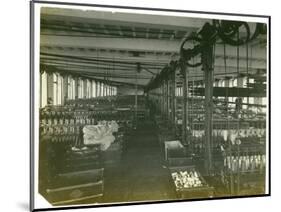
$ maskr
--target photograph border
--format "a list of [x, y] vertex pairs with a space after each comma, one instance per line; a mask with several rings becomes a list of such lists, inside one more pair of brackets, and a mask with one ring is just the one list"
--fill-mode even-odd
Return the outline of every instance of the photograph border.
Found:
[[[67, 2], [45, 1], [31, 0], [29, 10], [30, 8], [30, 27], [29, 32], [30, 34], [29, 39], [30, 45], [29, 54], [30, 58], [29, 62], [30, 70], [30, 82], [29, 86], [30, 98], [30, 103], [29, 107], [30, 119], [29, 127], [30, 127], [29, 133], [30, 143], [29, 141], [30, 151], [29, 163], [30, 171], [29, 169], [30, 179], [30, 211], [44, 211], [59, 210], [76, 209], [99, 208], [97, 207], [127, 206], [149, 204], [170, 203], [195, 201], [233, 199], [244, 198], [263, 197], [267, 197], [271, 196], [271, 15], [244, 14], [234, 13], [220, 12], [200, 11], [184, 10], [161, 8], [133, 7], [135, 6], [108, 5], [98, 4], [81, 3]], [[34, 156], [35, 152], [34, 145], [34, 70], [34, 50], [34, 19], [35, 21], [34, 12], [34, 8], [35, 4], [65, 5], [66, 6], [86, 6], [90, 7], [111, 8], [121, 9], [142, 10], [151, 11], [174, 12], [189, 13], [198, 14], [221, 15], [248, 17], [264, 18], [268, 19], [268, 62], [267, 60], [268, 68], [267, 72], [268, 74], [268, 97], [267, 101], [268, 109], [268, 168], [268, 194], [248, 195], [242, 195], [227, 197], [199, 198], [201, 199], [172, 200], [146, 201], [137, 202], [119, 203], [97, 204], [90, 205], [68, 206], [48, 208], [34, 208], [34, 199], [35, 195], [34, 190]]]

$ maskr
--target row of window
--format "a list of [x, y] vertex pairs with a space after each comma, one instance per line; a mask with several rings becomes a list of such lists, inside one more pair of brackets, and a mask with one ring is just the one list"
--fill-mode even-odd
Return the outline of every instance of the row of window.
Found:
[[[254, 79], [248, 79], [245, 77], [240, 77], [238, 78], [234, 78], [226, 80], [225, 79], [221, 79], [214, 82], [213, 86], [218, 87], [237, 87], [246, 88], [248, 82], [250, 83], [254, 83]], [[243, 97], [242, 99], [241, 97], [242, 103], [243, 103], [263, 105], [266, 105], [267, 99], [266, 97]], [[175, 89], [175, 96], [179, 97], [183, 96], [183, 89], [184, 88], [177, 85]], [[159, 88], [153, 89], [155, 90], [149, 93], [159, 95], [161, 95], [162, 91], [162, 87], [157, 87]], [[235, 103], [237, 98], [238, 97], [227, 97], [227, 100], [227, 101], [231, 103]], [[194, 83], [193, 86], [196, 87], [204, 87], [204, 83]], [[242, 106], [243, 110], [248, 108], [247, 104]], [[226, 97], [218, 97], [216, 98], [224, 100]], [[265, 112], [266, 108], [261, 108], [262, 111]], [[235, 104], [231, 104], [228, 106], [235, 106]], [[189, 96], [192, 96], [191, 92], [190, 94], [189, 92]], [[192, 84], [194, 82], [188, 82]]]
[[[228, 85], [227, 87], [237, 87], [238, 80], [240, 84], [239, 87], [247, 87], [247, 78], [245, 77], [246, 78], [242, 78], [236, 79], [238, 78], [229, 79], [228, 81]], [[227, 85], [226, 80], [222, 79], [215, 82], [214, 82], [213, 86], [218, 87], [226, 87], [226, 85]], [[183, 88], [179, 86], [178, 85], [175, 89], [175, 96], [183, 96]], [[193, 85], [195, 88], [198, 87], [204, 87], [204, 84], [202, 83], [197, 83]], [[155, 89], [157, 93], [161, 93], [161, 87]], [[253, 83], [254, 81], [253, 79], [249, 79], [249, 83]], [[192, 84], [194, 82], [188, 82]]]
[[71, 76], [63, 76], [58, 73], [53, 73], [51, 74], [44, 72], [39, 76], [41, 77], [40, 81], [41, 97], [41, 108], [48, 104], [57, 105], [62, 105], [65, 99], [69, 100], [77, 98], [79, 99], [86, 98], [92, 98], [106, 96], [113, 96], [117, 95], [117, 86], [112, 86], [102, 82], [90, 79], [74, 78]]

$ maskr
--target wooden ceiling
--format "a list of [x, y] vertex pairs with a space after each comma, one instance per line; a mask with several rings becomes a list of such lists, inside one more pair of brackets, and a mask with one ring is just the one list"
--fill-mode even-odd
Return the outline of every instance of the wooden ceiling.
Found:
[[[178, 56], [180, 46], [182, 42], [190, 33], [199, 30], [208, 19], [140, 14], [128, 13], [65, 9], [57, 8], [48, 8], [46, 7], [41, 9], [40, 63], [49, 67], [71, 73], [80, 73], [81, 75], [123, 83], [145, 85], [169, 63], [171, 59]], [[248, 71], [252, 71], [266, 68], [266, 38], [261, 38], [252, 44], [248, 50]], [[237, 51], [236, 47], [227, 47], [227, 68], [229, 72], [237, 70]], [[215, 68], [218, 73], [225, 71], [223, 45], [218, 43], [216, 46], [216, 57]], [[240, 71], [245, 71], [247, 65], [246, 60], [246, 46], [239, 48]], [[195, 70], [191, 70], [191, 76], [200, 77], [202, 72]], [[137, 73], [137, 68], [139, 64], [141, 72]]]

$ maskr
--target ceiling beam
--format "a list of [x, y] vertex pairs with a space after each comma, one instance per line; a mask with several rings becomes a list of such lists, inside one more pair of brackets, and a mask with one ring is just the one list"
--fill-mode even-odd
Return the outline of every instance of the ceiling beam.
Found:
[[[64, 48], [70, 48], [68, 47], [77, 48], [86, 48], [103, 49], [107, 49], [131, 51], [138, 51], [143, 52], [147, 51], [158, 52], [163, 52], [178, 53], [181, 42], [180, 41], [172, 40], [145, 39], [141, 39], [133, 38], [135, 39], [127, 38], [102, 38], [80, 37], [57, 36], [49, 35], [41, 35], [41, 46], [54, 46]], [[258, 46], [254, 46], [252, 50], [253, 53], [252, 58], [262, 60], [266, 60], [266, 48], [261, 48]], [[227, 46], [226, 51], [226, 55], [229, 57], [237, 57], [237, 47]], [[223, 44], [216, 44], [215, 50], [216, 56], [223, 56], [224, 54]], [[242, 45], [239, 49], [239, 54], [241, 58], [246, 57], [246, 47]], [[158, 55], [153, 56], [157, 57]]]
[[131, 13], [114, 12], [109, 12], [90, 10], [86, 11], [75, 9], [48, 8], [42, 7], [41, 12], [43, 19], [58, 21], [65, 21], [85, 23], [98, 24], [113, 25], [117, 25], [139, 27], [156, 28], [178, 30], [184, 30], [188, 28], [193, 28], [196, 30], [201, 27], [205, 23], [211, 20], [210, 19], [196, 18], [185, 17], [175, 16], [158, 15]]
[[132, 27], [132, 33], [134, 38], [136, 38], [136, 34], [135, 27]]
[[[44, 61], [42, 64], [50, 65], [55, 66], [59, 69], [62, 68], [66, 70], [71, 70], [73, 69], [78, 70], [82, 73], [85, 71], [89, 73], [104, 73], [104, 71], [110, 71], [110, 73], [112, 73], [116, 74], [117, 72], [121, 75], [133, 75], [131, 74], [136, 72], [134, 68], [128, 69], [124, 69], [116, 67], [116, 68], [109, 67], [104, 69], [104, 67], [96, 66], [86, 66], [82, 64], [81, 65], [77, 64], [66, 64], [49, 61]], [[247, 67], [243, 65], [240, 65], [238, 70], [237, 66], [233, 65], [229, 65], [226, 67], [222, 64], [217, 64], [214, 66], [214, 70], [215, 74], [224, 74], [236, 72], [236, 73], [241, 72], [247, 72]], [[203, 72], [200, 67], [197, 68], [189, 68], [189, 75], [192, 76], [199, 75], [203, 75]], [[261, 69], [265, 69], [265, 67], [255, 67], [251, 66], [253, 67], [248, 67], [248, 73], [251, 73], [256, 71], [257, 70]], [[161, 68], [157, 69], [152, 69], [150, 68], [148, 69], [154, 73], [157, 73], [157, 70], [161, 70]], [[144, 75], [145, 75], [149, 77], [152, 75], [146, 72], [141, 72], [143, 76]], [[146, 69], [145, 65], [143, 68]]]
[[120, 26], [118, 28], [118, 32], [121, 37], [124, 36], [123, 32]]
[[161, 28], [158, 34], [158, 39], [161, 39], [163, 34], [163, 30]]
[[[91, 67], [96, 68], [94, 67], [105, 69], [116, 69], [120, 68], [123, 70], [128, 70], [135, 69], [137, 64], [127, 64], [115, 63], [110, 61], [106, 62], [102, 62], [94, 61], [93, 62], [82, 60], [75, 60], [58, 58], [52, 57], [54, 58], [46, 57], [42, 57], [41, 56], [40, 61], [44, 63], [47, 62], [52, 62], [69, 66], [70, 67], [73, 65], [79, 65], [85, 67]], [[164, 65], [160, 66], [151, 64], [141, 64], [140, 62], [141, 67], [145, 67], [151, 69], [162, 69]]]
[[40, 59], [45, 60], [50, 60], [55, 61], [53, 60], [59, 61], [66, 62], [64, 63], [78, 62], [90, 65], [90, 64], [99, 65], [106, 65], [128, 67], [134, 67], [139, 63], [148, 67], [162, 67], [166, 65], [166, 63], [147, 61], [141, 61], [127, 60], [115, 58], [103, 57], [102, 55], [98, 57], [94, 56], [93, 57], [85, 56], [77, 56], [69, 54], [55, 54], [43, 52], [41, 52], [40, 55]]
[[[71, 64], [59, 62], [51, 61], [45, 61], [41, 62], [41, 65], [48, 65], [57, 67], [58, 69], [63, 68], [67, 70], [73, 70], [71, 69], [80, 70], [82, 74], [83, 70], [84, 71], [100, 74], [104, 74], [106, 72], [110, 73], [108, 74], [121, 75], [127, 75], [125, 76], [135, 75], [135, 67], [130, 68], [114, 67], [116, 68], [111, 67], [99, 66], [91, 66], [77, 63]], [[146, 72], [148, 71], [141, 72], [143, 77], [151, 77], [151, 74], [155, 74], [160, 70], [163, 68], [154, 69], [156, 68], [149, 68], [149, 70], [151, 73]], [[147, 70], [147, 67], [143, 65], [142, 70]]]
[[107, 29], [103, 24], [102, 26], [103, 30], [106, 35], [110, 34], [109, 33]]
[[[134, 86], [136, 85], [135, 80], [135, 78], [132, 82], [132, 79], [116, 79], [112, 80], [114, 79], [109, 79], [108, 81], [116, 83], [119, 83], [121, 85], [129, 85]], [[143, 87], [147, 85], [150, 80], [148, 80], [138, 79], [138, 84], [137, 82], [138, 87]], [[94, 77], [92, 78], [103, 80], [103, 78], [101, 77]]]
[[171, 40], [174, 40], [177, 32], [177, 30], [174, 30], [173, 35], [172, 33], [169, 39]]
[[41, 47], [40, 51], [43, 53], [48, 53], [62, 55], [70, 55], [80, 57], [96, 58], [96, 59], [100, 57], [107, 58], [111, 60], [122, 61], [132, 62], [149, 63], [156, 63], [160, 65], [167, 64], [169, 63], [171, 59], [171, 55], [165, 55], [157, 56], [153, 54], [147, 54], [149, 53], [142, 54], [138, 57], [135, 57], [127, 53], [122, 53], [117, 51], [115, 52], [109, 52], [99, 53], [99, 56], [97, 56], [97, 51], [90, 51], [89, 49], [85, 49], [85, 51], [80, 51], [77, 49], [64, 48], [64, 49], [53, 48]]
[[162, 40], [154, 39], [148, 39], [126, 38], [111, 38], [77, 37], [65, 36], [47, 35], [41, 35], [41, 45], [57, 46], [66, 47], [92, 48], [113, 49], [121, 50], [136, 51], [147, 51], [170, 52], [176, 52], [179, 50], [180, 44], [179, 42], [173, 41]]

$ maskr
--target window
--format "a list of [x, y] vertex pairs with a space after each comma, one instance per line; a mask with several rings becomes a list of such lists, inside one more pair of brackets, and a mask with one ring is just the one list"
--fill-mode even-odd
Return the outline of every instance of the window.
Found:
[[112, 87], [112, 95], [115, 96], [116, 94], [116, 87]]
[[96, 97], [96, 83], [93, 79], [92, 84], [92, 97]]
[[237, 87], [238, 83], [237, 84], [237, 79], [234, 79], [233, 82], [233, 87]]
[[100, 82], [95, 83], [97, 84], [97, 88], [96, 86], [97, 92], [97, 97], [101, 96], [100, 95]]
[[76, 83], [75, 79], [71, 79], [71, 84], [72, 94], [71, 99], [75, 99], [76, 95]]
[[250, 104], [254, 104], [254, 97], [249, 97], [249, 102]]
[[264, 97], [262, 99], [262, 105], [266, 105], [267, 103], [267, 99], [268, 98]]
[[110, 86], [110, 96], [114, 95], [113, 94], [113, 88], [114, 87]]
[[73, 96], [73, 90], [75, 90], [75, 86], [73, 89], [72, 85], [73, 87], [73, 80], [71, 76], [69, 76], [67, 80], [67, 84], [68, 94], [67, 98], [70, 99], [74, 99]]
[[108, 85], [104, 84], [104, 96], [107, 96], [107, 86]]
[[79, 78], [78, 81], [78, 98], [83, 98], [84, 94], [84, 88], [83, 90], [84, 86], [84, 82], [83, 79]]
[[104, 84], [104, 96], [107, 96], [107, 86], [108, 85]]
[[61, 105], [62, 103], [62, 89], [63, 81], [63, 77], [57, 73], [53, 73], [53, 104], [56, 105]]
[[243, 77], [243, 87], [246, 88], [247, 86], [247, 77]]
[[[242, 99], [242, 103], [247, 103], [247, 98], [243, 97]], [[242, 105], [242, 109], [247, 109], [248, 105]]]
[[47, 104], [47, 74], [48, 73], [44, 72], [40, 75], [41, 79], [41, 106], [42, 108], [46, 106]]
[[102, 83], [100, 83], [100, 93], [101, 95], [99, 96], [104, 96], [104, 84]]
[[88, 78], [86, 81], [86, 98], [91, 98], [91, 93], [92, 91], [91, 86], [91, 82]]
[[53, 104], [56, 105], [57, 105], [58, 98], [57, 97], [58, 86], [57, 85], [58, 81], [57, 83], [58, 80], [57, 79], [58, 77], [56, 73], [53, 73]]
[[225, 87], [225, 80], [221, 79], [223, 80], [219, 80], [218, 85], [218, 87]]
[[233, 79], [229, 79], [229, 87], [233, 87]]
[[63, 88], [62, 90], [63, 82], [63, 77], [60, 75], [58, 75], [58, 95], [57, 93], [58, 97], [58, 103], [57, 101], [58, 105], [61, 105], [62, 104], [63, 92], [62, 94]]

